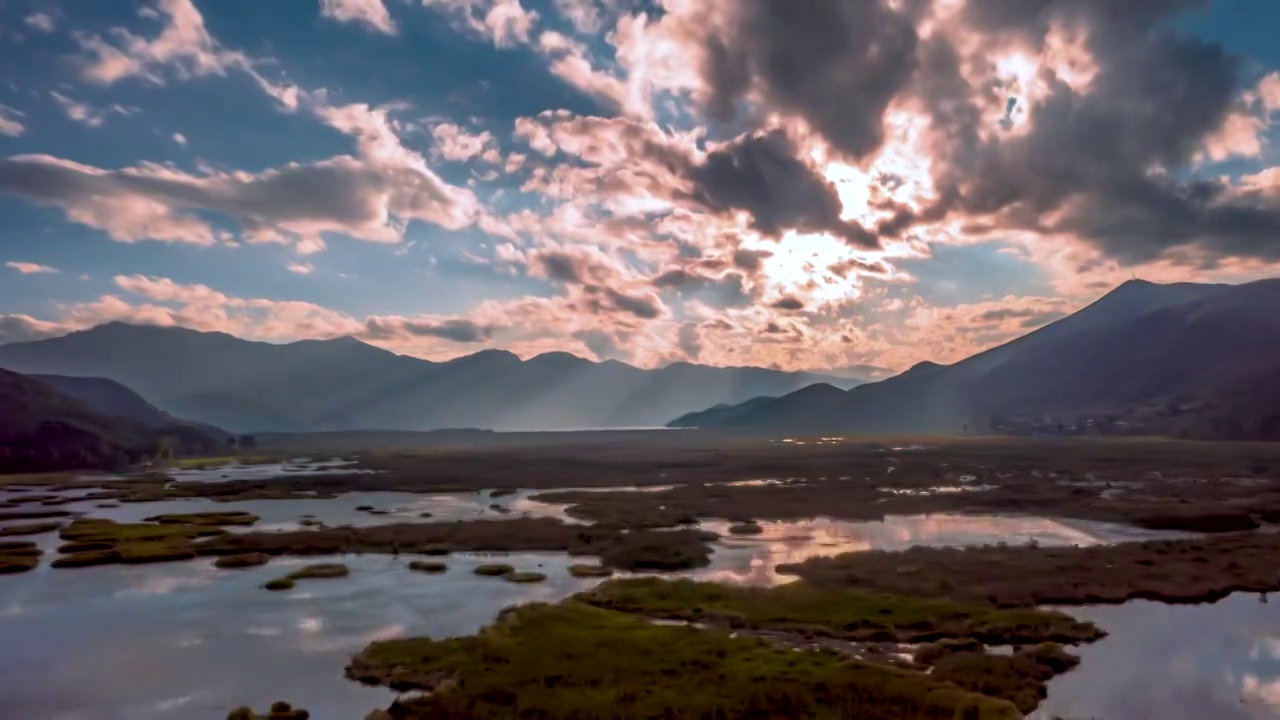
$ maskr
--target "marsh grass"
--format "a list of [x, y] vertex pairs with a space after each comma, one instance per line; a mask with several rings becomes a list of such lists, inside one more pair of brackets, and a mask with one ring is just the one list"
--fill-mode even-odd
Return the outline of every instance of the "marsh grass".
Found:
[[917, 719], [1012, 720], [1021, 716], [1011, 703], [963, 690], [925, 675], [864, 663], [826, 652], [794, 652], [776, 648], [763, 641], [688, 627], [659, 626], [634, 617], [571, 602], [556, 606], [530, 605], [506, 611], [496, 623], [475, 636], [443, 640], [411, 639], [373, 643], [353, 659], [346, 672], [350, 678], [399, 690], [433, 690], [430, 694], [397, 706], [397, 718], [621, 718], [811, 718], [819, 720], [913, 720]]
[[967, 548], [914, 548], [899, 552], [870, 551], [813, 559], [793, 565], [779, 565], [778, 573], [793, 574], [814, 584], [921, 597], [936, 597], [1008, 607], [1118, 603], [1133, 599], [1194, 603], [1213, 602], [1235, 592], [1272, 592], [1280, 589], [1275, 559], [1280, 551], [1280, 533], [1246, 531], [1185, 540], [1165, 540], [1082, 547], [1038, 547], [990, 546]]
[[34, 542], [26, 541], [2, 541], [0, 545], [0, 574], [14, 574], [28, 571], [38, 566], [39, 559], [43, 552]]
[[959, 603], [943, 599], [906, 597], [797, 583], [770, 588], [732, 586], [681, 579], [635, 578], [607, 581], [596, 588], [575, 596], [578, 600], [600, 608], [649, 617], [753, 629], [782, 631], [854, 640], [895, 640], [903, 642], [928, 642], [944, 638], [971, 638], [986, 644], [1024, 644], [1048, 641], [1069, 642], [1094, 640], [1105, 635], [1099, 628], [1061, 613], [1031, 609], [1002, 610], [987, 605]]
[[31, 523], [11, 525], [0, 527], [0, 537], [24, 536], [29, 535], [42, 534], [59, 530], [63, 524], [56, 522], [47, 522], [45, 523]]

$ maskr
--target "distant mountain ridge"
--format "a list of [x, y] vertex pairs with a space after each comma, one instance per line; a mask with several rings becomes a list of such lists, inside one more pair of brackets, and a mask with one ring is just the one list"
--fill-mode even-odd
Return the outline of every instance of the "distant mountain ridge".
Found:
[[1165, 286], [1137, 280], [1125, 283], [1087, 307], [1027, 335], [948, 366], [922, 362], [903, 374], [836, 394], [804, 391], [773, 398], [758, 398], [738, 407], [717, 407], [676, 418], [672, 426], [787, 432], [830, 431], [873, 433], [1060, 432], [1108, 427], [1133, 432], [1243, 438], [1280, 436], [1280, 312], [1280, 280], [1267, 280], [1237, 286], [1182, 283]]
[[830, 383], [848, 389], [856, 380], [759, 368], [722, 368], [680, 363], [649, 371], [614, 361], [593, 362], [565, 353], [549, 353], [526, 360], [503, 350], [487, 350], [441, 363], [398, 355], [350, 338], [277, 344], [246, 341], [230, 335], [175, 328], [111, 323], [58, 338], [0, 346], [0, 366], [19, 372], [107, 378], [127, 386], [167, 413], [241, 432], [377, 429], [416, 430], [469, 427], [503, 430], [659, 426], [682, 413], [721, 403], [735, 404], [760, 395], [782, 395], [816, 383]]
[[[104, 379], [32, 377], [0, 370], [0, 472], [35, 472], [120, 467], [154, 455], [165, 445], [174, 453], [214, 453], [224, 447], [226, 434], [217, 429], [176, 420], [151, 407], [127, 389]], [[99, 411], [98, 406], [113, 406], [142, 417], [119, 416]], [[87, 402], [59, 390], [58, 385], [89, 394], [94, 402]]]

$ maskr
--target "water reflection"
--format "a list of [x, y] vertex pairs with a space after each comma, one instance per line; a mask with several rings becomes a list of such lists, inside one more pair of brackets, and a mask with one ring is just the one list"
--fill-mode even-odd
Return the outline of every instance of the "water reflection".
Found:
[[[133, 567], [101, 567], [59, 571], [45, 567], [0, 583], [0, 689], [0, 716], [36, 720], [115, 720], [219, 718], [237, 704], [263, 707], [284, 698], [310, 709], [317, 720], [351, 720], [389, 702], [387, 693], [342, 680], [341, 673], [349, 655], [370, 641], [408, 635], [446, 636], [468, 634], [491, 621], [500, 609], [516, 602], [555, 601], [597, 582], [568, 576], [569, 558], [555, 554], [518, 554], [506, 560], [519, 568], [547, 573], [548, 581], [537, 585], [518, 585], [471, 574], [473, 566], [492, 559], [476, 555], [449, 557], [450, 572], [434, 577], [407, 571], [407, 560], [383, 556], [278, 559], [268, 566], [239, 571], [215, 570], [206, 559], [183, 563]], [[353, 573], [345, 579], [303, 581], [290, 593], [269, 593], [258, 586], [300, 564], [335, 560], [349, 564]]]
[[1018, 545], [1034, 542], [1044, 545], [1089, 545], [1164, 537], [1169, 534], [1095, 522], [1056, 520], [1034, 517], [933, 514], [908, 516], [888, 516], [880, 521], [852, 521], [827, 518], [793, 521], [760, 521], [761, 534], [742, 536], [729, 534], [730, 522], [721, 520], [703, 521], [700, 526], [721, 535], [711, 568], [695, 573], [700, 577], [721, 582], [770, 585], [793, 581], [795, 577], [778, 575], [775, 571], [776, 565], [800, 562], [815, 557], [870, 550], [901, 550], [917, 545], [962, 547], [1003, 542]]
[[1106, 639], [1074, 651], [1084, 659], [1079, 668], [1050, 682], [1048, 698], [1033, 720], [1049, 720], [1054, 717], [1079, 718], [1189, 720], [1251, 720], [1280, 718], [1280, 605], [1261, 603], [1258, 595], [1237, 594], [1212, 605], [1169, 605], [1139, 600], [1119, 606], [1065, 609], [1072, 614], [1096, 623], [1111, 633]]

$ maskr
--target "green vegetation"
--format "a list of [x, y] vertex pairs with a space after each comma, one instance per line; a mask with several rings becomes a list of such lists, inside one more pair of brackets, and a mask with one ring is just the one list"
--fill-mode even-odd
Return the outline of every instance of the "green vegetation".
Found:
[[776, 567], [779, 573], [794, 574], [814, 584], [919, 597], [935, 597], [1007, 607], [1112, 603], [1136, 599], [1194, 603], [1213, 602], [1235, 592], [1273, 592], [1280, 589], [1275, 559], [1280, 551], [1280, 532], [1226, 533], [1185, 540], [1135, 542], [1085, 547], [990, 546], [969, 548], [937, 548], [917, 547], [897, 552], [872, 551], [845, 554]]
[[34, 542], [26, 541], [2, 541], [0, 545], [0, 574], [11, 574], [23, 572], [33, 569], [38, 565], [39, 557], [43, 554], [39, 547]]
[[117, 543], [139, 541], [161, 541], [190, 540], [196, 538], [222, 535], [225, 531], [204, 525], [184, 524], [118, 523], [110, 520], [99, 519], [78, 519], [61, 529], [60, 536], [63, 540], [112, 542]]
[[62, 556], [51, 563], [54, 568], [71, 568], [110, 564], [133, 564], [189, 560], [198, 556], [192, 540], [202, 537], [219, 535], [226, 532], [213, 526], [172, 521], [168, 523], [122, 523], [101, 519], [78, 519], [60, 529], [60, 537], [67, 542], [58, 548]]
[[952, 683], [967, 690], [1011, 701], [1022, 713], [1031, 713], [1046, 696], [1046, 683], [1056, 675], [1071, 669], [1079, 663], [1079, 658], [1066, 652], [1057, 644], [1046, 644], [1010, 655], [993, 655], [980, 652], [961, 652], [948, 655], [938, 660], [932, 669], [932, 676], [938, 680]]
[[310, 716], [307, 710], [293, 708], [290, 703], [279, 701], [273, 703], [267, 714], [263, 715], [256, 714], [253, 710], [247, 707], [236, 708], [227, 715], [227, 720], [308, 720]]
[[21, 536], [47, 533], [60, 529], [63, 524], [56, 522], [48, 523], [33, 523], [12, 525], [0, 527], [0, 537]]
[[486, 576], [504, 576], [514, 572], [514, 567], [508, 564], [483, 564], [476, 567], [473, 572], [477, 575]]
[[28, 571], [33, 569], [38, 566], [39, 558], [32, 556], [0, 554], [0, 574], [14, 574]]
[[448, 568], [446, 564], [442, 562], [418, 560], [413, 560], [408, 565], [409, 569], [418, 572], [437, 574], [446, 572]]
[[753, 521], [734, 524], [728, 528], [728, 532], [733, 535], [757, 535], [763, 533], [763, 528], [757, 523]]
[[795, 583], [767, 589], [732, 586], [686, 580], [665, 580], [657, 578], [611, 580], [575, 597], [596, 607], [654, 618], [679, 620], [744, 629], [781, 631], [852, 640], [895, 640], [901, 642], [928, 642], [943, 638], [974, 638], [986, 644], [1023, 644], [1047, 641], [1070, 642], [1095, 640], [1105, 634], [1094, 625], [1080, 622], [1062, 613], [1030, 609], [1004, 610], [977, 604], [962, 604], [946, 600], [896, 596]]
[[295, 580], [318, 578], [333, 578], [346, 577], [351, 573], [346, 565], [338, 563], [325, 563], [319, 564], [309, 565], [302, 568], [289, 574], [288, 577]]
[[264, 585], [265, 589], [276, 591], [292, 589], [298, 580], [307, 579], [347, 577], [350, 573], [349, 569], [345, 564], [335, 563], [325, 563], [306, 566], [283, 577], [271, 580]]
[[261, 566], [266, 564], [270, 561], [271, 556], [264, 553], [242, 553], [244, 554], [230, 555], [220, 557], [215, 560], [214, 566], [221, 569], [237, 569]]
[[511, 583], [524, 584], [537, 583], [545, 581], [547, 577], [545, 574], [534, 572], [512, 572], [504, 575], [504, 579]]
[[282, 591], [292, 589], [295, 585], [295, 581], [289, 577], [283, 577], [270, 580], [263, 585], [263, 588], [270, 591]]
[[575, 564], [570, 566], [568, 570], [570, 574], [575, 577], [585, 578], [592, 577], [607, 577], [612, 576], [614, 571], [612, 569], [597, 565]]
[[222, 526], [250, 526], [256, 523], [260, 517], [244, 511], [229, 511], [227, 512], [210, 512], [183, 514], [165, 514], [145, 518], [145, 521], [165, 525], [173, 525], [177, 524], [215, 527]]
[[661, 626], [636, 618], [571, 602], [557, 606], [529, 605], [504, 612], [498, 622], [474, 636], [444, 640], [412, 639], [373, 643], [352, 660], [346, 671], [350, 678], [395, 689], [434, 691], [398, 704], [396, 717], [425, 719], [538, 717], [543, 718], [811, 718], [817, 720], [1014, 720], [1021, 716], [1011, 703], [959, 689], [925, 675], [856, 661], [831, 652], [795, 652], [776, 648], [763, 641], [685, 627]]

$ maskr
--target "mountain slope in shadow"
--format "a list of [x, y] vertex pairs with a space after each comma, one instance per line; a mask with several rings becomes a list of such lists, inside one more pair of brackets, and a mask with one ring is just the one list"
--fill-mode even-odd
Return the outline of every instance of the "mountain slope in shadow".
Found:
[[127, 386], [172, 415], [244, 432], [372, 429], [413, 430], [465, 427], [500, 429], [549, 429], [658, 426], [683, 413], [721, 403], [739, 403], [759, 395], [782, 395], [822, 381], [848, 389], [856, 380], [757, 368], [722, 368], [680, 363], [650, 371], [615, 361], [593, 362], [565, 353], [548, 353], [525, 361], [503, 350], [487, 350], [445, 362], [433, 362], [395, 354], [350, 338], [277, 344], [247, 341], [222, 333], [111, 323], [58, 338], [0, 346], [0, 366], [20, 372], [109, 378]]
[[752, 401], [750, 408], [717, 408], [677, 419], [678, 425], [792, 432], [827, 431], [879, 433], [954, 433], [991, 431], [1008, 418], [1060, 418], [1068, 424], [1083, 423], [1098, 417], [1127, 418], [1160, 432], [1214, 434], [1210, 426], [1224, 422], [1255, 426], [1280, 407], [1256, 400], [1252, 388], [1280, 379], [1280, 316], [1274, 310], [1280, 302], [1280, 281], [1268, 280], [1239, 286], [1187, 284], [1161, 285], [1140, 281], [1126, 283], [1089, 306], [1032, 333], [949, 366], [923, 363], [900, 375], [854, 388], [838, 398], [813, 398], [801, 393]]

